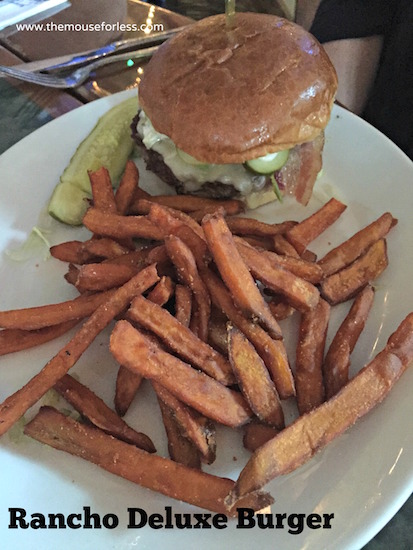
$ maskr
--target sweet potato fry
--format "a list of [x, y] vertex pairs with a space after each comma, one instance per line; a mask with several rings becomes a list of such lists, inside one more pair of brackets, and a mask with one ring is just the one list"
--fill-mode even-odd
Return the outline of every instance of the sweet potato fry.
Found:
[[161, 228], [166, 236], [174, 231], [173, 230], [181, 226], [185, 222], [173, 215], [171, 209], [152, 201], [146, 200], [141, 200], [140, 203], [144, 206], [140, 209], [145, 213], [142, 215], [147, 215], [150, 220], [156, 225]]
[[385, 269], [388, 265], [387, 248], [385, 239], [380, 239], [371, 246], [364, 255], [360, 257], [349, 266], [331, 275], [323, 280], [321, 284], [321, 295], [332, 305], [348, 300], [354, 296], [368, 284], [375, 280]]
[[163, 276], [154, 288], [150, 292], [147, 297], [148, 300], [160, 306], [162, 306], [167, 303], [172, 296], [174, 292], [174, 283], [170, 277]]
[[200, 239], [205, 240], [205, 238], [201, 226], [187, 214], [178, 210], [147, 201], [149, 210], [148, 213], [148, 217], [152, 222], [155, 225], [162, 229], [165, 235], [172, 234], [183, 225], [189, 226]]
[[412, 342], [413, 334], [413, 313], [410, 313], [400, 324], [396, 331], [389, 337], [386, 347], [386, 351], [397, 356], [402, 363], [404, 370], [411, 363], [413, 354], [413, 340]]
[[245, 211], [245, 206], [244, 202], [239, 200], [233, 199], [224, 199], [220, 200], [216, 199], [214, 204], [210, 204], [199, 209], [188, 212], [189, 215], [194, 219], [199, 222], [201, 222], [204, 216], [215, 212], [221, 208], [223, 209], [226, 215], [231, 216], [240, 214]]
[[188, 213], [189, 216], [196, 221], [196, 222], [201, 223], [203, 218], [208, 214], [212, 214], [218, 212], [216, 211], [221, 211], [225, 217], [229, 214], [223, 206], [209, 206], [202, 209], [191, 212]]
[[[139, 374], [132, 372], [124, 366], [120, 365], [117, 375], [114, 403], [115, 409], [120, 416], [124, 416], [129, 408], [140, 386], [143, 379]], [[163, 277], [149, 293], [147, 299], [152, 302], [161, 306], [167, 302], [171, 296], [173, 291], [173, 281], [168, 277]]]
[[260, 489], [273, 478], [293, 471], [310, 459], [321, 449], [351, 426], [386, 397], [395, 383], [403, 373], [413, 358], [413, 314], [409, 314], [389, 339], [385, 348], [332, 398], [310, 412], [300, 417], [254, 453], [240, 475], [235, 486], [226, 502], [230, 507], [234, 506], [239, 498]]
[[325, 397], [325, 392], [322, 367], [323, 367], [324, 350], [327, 331], [330, 314], [330, 306], [324, 300], [320, 299], [318, 306], [309, 312], [302, 314], [300, 324], [296, 355], [296, 367], [295, 378], [297, 397], [297, 405], [300, 414], [304, 414], [322, 403]]
[[178, 320], [165, 309], [140, 296], [133, 300], [128, 312], [128, 317], [145, 329], [150, 331], [157, 335], [164, 344], [182, 358], [225, 385], [229, 385], [234, 384], [235, 380], [230, 364], [225, 358], [206, 343], [198, 338], [190, 329], [180, 324]]
[[105, 263], [117, 265], [125, 265], [134, 268], [136, 273], [146, 267], [157, 262], [155, 261], [148, 261], [149, 255], [152, 249], [151, 247], [145, 247], [143, 248], [139, 248], [117, 257], [105, 260], [101, 263]]
[[117, 241], [106, 237], [99, 238], [93, 238], [83, 243], [80, 252], [80, 257], [81, 261], [77, 263], [84, 264], [99, 259], [103, 260], [116, 258], [125, 254], [130, 253], [132, 249]]
[[309, 244], [335, 222], [346, 208], [346, 205], [337, 200], [332, 198], [315, 213], [290, 229], [285, 233], [285, 237], [294, 247], [300, 255], [302, 254]]
[[199, 268], [204, 264], [207, 253], [207, 247], [202, 229], [199, 224], [181, 212], [153, 203], [148, 214], [149, 219], [163, 231], [165, 235], [175, 235], [181, 239], [191, 251]]
[[135, 191], [139, 184], [139, 171], [134, 161], [128, 160], [123, 174], [115, 194], [115, 200], [117, 212], [122, 215], [127, 215], [129, 210], [130, 205], [133, 199]]
[[227, 331], [228, 318], [223, 312], [214, 306], [213, 306], [210, 318], [209, 325], [208, 341], [211, 346], [215, 349], [221, 353], [226, 357], [228, 356], [228, 329]]
[[58, 324], [77, 319], [79, 320], [89, 316], [103, 303], [107, 301], [115, 291], [110, 290], [105, 292], [80, 296], [74, 299], [59, 303], [47, 305], [0, 312], [0, 327], [4, 328], [30, 330], [36, 330]]
[[298, 277], [307, 281], [315, 285], [319, 283], [323, 279], [324, 275], [322, 268], [315, 263], [303, 259], [290, 256], [283, 256], [270, 251], [264, 251], [263, 253], [271, 262], [284, 268]]
[[147, 255], [146, 260], [149, 264], [152, 263], [156, 263], [157, 265], [162, 264], [171, 264], [170, 259], [165, 245], [162, 244], [154, 247], [149, 251]]
[[115, 213], [117, 212], [115, 198], [111, 179], [108, 171], [104, 166], [95, 171], [89, 171], [88, 173], [92, 191], [92, 195], [94, 207], [100, 210]]
[[262, 237], [246, 235], [241, 236], [245, 242], [257, 249], [262, 250], [272, 250], [273, 248], [272, 242], [270, 237]]
[[137, 268], [129, 265], [104, 263], [93, 263], [83, 265], [79, 268], [75, 285], [79, 292], [92, 291], [102, 291], [121, 286], [134, 276], [137, 272]]
[[176, 269], [179, 281], [190, 287], [193, 294], [195, 306], [192, 318], [196, 317], [198, 330], [197, 334], [202, 341], [206, 342], [208, 337], [208, 324], [211, 307], [211, 300], [207, 289], [199, 274], [194, 256], [186, 244], [177, 237], [173, 235], [169, 235], [165, 240], [166, 249], [170, 258]]
[[[223, 207], [229, 214], [233, 212], [240, 211], [242, 212], [245, 208], [243, 201], [231, 200], [222, 200], [199, 197], [192, 195], [160, 195], [156, 196], [148, 197], [147, 201], [155, 203], [187, 213], [200, 210], [204, 208], [212, 207], [216, 208]], [[141, 214], [147, 214], [149, 211], [150, 205], [136, 201], [131, 208], [133, 212]]]
[[226, 200], [217, 201], [219, 204], [207, 206], [198, 210], [187, 213], [194, 219], [201, 224], [203, 218], [205, 215], [214, 213], [221, 209], [225, 216], [231, 216], [241, 214], [245, 211], [245, 204], [241, 201], [228, 199]]
[[[199, 224], [192, 219], [185, 213], [154, 203], [150, 207], [149, 217], [154, 224], [161, 228], [165, 235], [174, 235], [180, 238], [193, 255], [198, 268], [201, 269], [206, 261], [207, 248], [203, 231]], [[168, 265], [163, 258], [161, 261], [157, 260], [159, 268], [163, 274], [168, 269]], [[198, 330], [198, 326], [203, 320], [198, 318], [199, 314], [195, 309], [195, 314], [192, 320], [192, 324], [196, 319], [196, 333]], [[201, 326], [201, 331], [205, 328]]]
[[137, 213], [133, 211], [133, 204], [137, 201], [141, 199], [150, 199], [152, 195], [143, 189], [138, 185], [135, 190], [134, 193], [131, 203], [128, 210], [128, 215]]
[[173, 412], [174, 417], [181, 429], [181, 434], [192, 442], [201, 454], [202, 461], [208, 464], [212, 464], [215, 460], [216, 456], [216, 448], [215, 429], [212, 422], [208, 419], [201, 415], [196, 411], [180, 402], [177, 398], [162, 386], [155, 382], [151, 382], [158, 398]]
[[174, 413], [162, 400], [158, 398], [160, 408], [163, 422], [168, 442], [168, 449], [169, 455], [172, 460], [190, 468], [201, 469], [201, 465], [200, 452], [190, 440], [182, 434], [181, 429], [174, 415]]
[[269, 332], [272, 337], [278, 339], [282, 337], [281, 330], [277, 322], [272, 315], [257, 286], [248, 268], [245, 264], [238, 250], [233, 237], [222, 214], [207, 215], [202, 224], [209, 248], [223, 280], [230, 291], [236, 304], [245, 312], [259, 321]]
[[156, 262], [158, 273], [161, 277], [164, 276], [171, 277], [172, 280], [176, 281], [176, 271], [174, 266], [167, 252], [166, 246], [162, 244], [151, 249], [147, 256], [146, 264], [149, 265]]
[[299, 258], [300, 256], [293, 245], [285, 238], [283, 234], [278, 234], [273, 237], [273, 248], [274, 252], [280, 255], [284, 255], [290, 257]]
[[67, 273], [64, 276], [65, 280], [70, 284], [74, 286], [76, 283], [79, 271], [79, 268], [73, 264], [69, 264]]
[[156, 451], [152, 441], [148, 436], [133, 429], [125, 422], [100, 399], [97, 395], [84, 385], [68, 374], [66, 374], [54, 385], [54, 389], [80, 413], [84, 417], [88, 419], [91, 423], [105, 432], [121, 440], [136, 446], [146, 451], [151, 453]]
[[172, 232], [172, 234], [179, 238], [191, 251], [195, 259], [198, 270], [203, 269], [208, 262], [210, 258], [209, 251], [205, 241], [190, 227], [187, 225], [182, 225]]
[[74, 240], [61, 243], [50, 247], [50, 252], [51, 256], [62, 261], [69, 263], [78, 264], [83, 263], [81, 252], [83, 244], [81, 241]]
[[243, 446], [248, 450], [253, 452], [278, 434], [280, 431], [268, 425], [257, 422], [252, 421], [244, 427]]
[[117, 375], [114, 402], [115, 410], [119, 416], [124, 416], [128, 410], [136, 394], [140, 387], [143, 380], [143, 376], [131, 371], [122, 365], [120, 365]]
[[291, 316], [296, 310], [282, 298], [273, 297], [268, 303], [270, 308], [271, 312], [277, 321], [283, 320]]
[[272, 254], [258, 251], [249, 245], [247, 245], [240, 239], [233, 237], [241, 257], [254, 277], [260, 281], [267, 287], [278, 293], [282, 294], [292, 306], [300, 311], [308, 311], [316, 307], [319, 300], [319, 292], [317, 288], [307, 281], [298, 277], [280, 265], [270, 261], [268, 254]]
[[220, 279], [211, 270], [205, 270], [202, 274], [203, 279], [209, 290], [214, 305], [219, 309], [225, 313], [228, 318], [235, 326], [241, 330], [254, 346], [268, 369], [271, 377], [275, 384], [280, 397], [284, 399], [295, 395], [295, 390], [293, 378], [284, 344], [281, 340], [274, 340], [267, 332], [254, 322], [246, 318], [234, 304], [229, 292]]
[[270, 224], [259, 221], [253, 218], [246, 218], [233, 216], [235, 217], [228, 217], [226, 221], [229, 228], [234, 235], [248, 235], [262, 237], [271, 237], [278, 234], [282, 234], [296, 225], [296, 222], [292, 222], [288, 221], [279, 223]]
[[328, 399], [337, 393], [348, 381], [348, 374], [350, 362], [350, 356], [364, 327], [372, 305], [374, 297], [374, 289], [368, 284], [356, 297], [347, 315], [341, 324], [334, 337], [330, 345], [324, 360], [323, 369], [326, 392], [326, 398]]
[[57, 338], [64, 334], [74, 327], [79, 321], [77, 320], [67, 321], [67, 322], [31, 331], [18, 329], [5, 329], [0, 331], [0, 356], [32, 348]]
[[156, 263], [156, 258], [154, 261], [150, 261], [150, 255], [153, 249], [160, 247], [144, 247], [142, 248], [138, 248], [134, 250], [121, 255], [103, 260], [103, 263], [118, 264], [118, 265], [122, 264], [125, 265], [134, 266], [141, 269], [142, 268], [153, 263]]
[[226, 387], [207, 375], [194, 369], [186, 363], [164, 351], [151, 340], [135, 329], [126, 321], [119, 321], [111, 335], [110, 348], [113, 355], [121, 364], [145, 377], [158, 382], [184, 403], [189, 405], [202, 414], [220, 423], [233, 427], [239, 426], [247, 422], [252, 414], [244, 398], [238, 393]]
[[163, 236], [163, 232], [157, 227], [145, 216], [123, 216], [116, 214], [105, 212], [92, 207], [88, 209], [83, 219], [83, 223], [89, 230], [98, 235], [110, 237], [117, 239], [134, 238], [142, 238], [152, 240], [162, 240]]
[[[92, 426], [87, 426], [67, 417], [50, 407], [43, 407], [33, 420], [25, 426], [25, 434], [52, 447], [64, 451], [93, 463], [105, 470], [147, 488], [168, 496], [208, 510], [224, 514], [229, 512], [223, 501], [234, 485], [231, 479], [217, 477], [193, 468], [189, 468], [163, 457], [148, 453], [115, 438]], [[272, 498], [265, 493], [259, 493], [244, 500], [242, 506], [258, 510], [272, 503]], [[236, 515], [235, 510], [230, 513]]]
[[7, 398], [0, 406], [0, 435], [4, 434], [26, 411], [30, 407], [34, 404], [72, 367], [101, 331], [118, 315], [123, 312], [134, 296], [146, 290], [155, 284], [159, 278], [157, 274], [155, 266], [150, 266], [141, 272], [113, 293], [110, 298], [100, 305], [64, 347], [47, 363], [44, 368], [19, 390]]
[[397, 222], [390, 213], [384, 213], [383, 215], [361, 230], [356, 233], [350, 238], [329, 252], [317, 262], [322, 268], [326, 277], [348, 266], [354, 261], [367, 251], [367, 249], [377, 241], [385, 237], [389, 231]]
[[[105, 213], [116, 215], [125, 213], [118, 211], [115, 195], [109, 172], [104, 166], [95, 172], [88, 172], [92, 191], [92, 203], [94, 208]], [[133, 251], [134, 247], [134, 244], [131, 236], [122, 239], [124, 245]], [[91, 240], [100, 235], [95, 232]]]
[[228, 331], [228, 341], [229, 359], [242, 393], [246, 398], [251, 408], [258, 418], [263, 422], [279, 429], [284, 428], [284, 416], [283, 412], [277, 391], [262, 360], [252, 345], [244, 335], [236, 328], [230, 327]]
[[186, 327], [189, 327], [190, 323], [192, 307], [192, 292], [189, 287], [179, 284], [175, 288], [175, 317], [180, 323]]
[[308, 249], [307, 249], [303, 251], [303, 252], [300, 256], [302, 259], [308, 262], [311, 262], [315, 263], [317, 260], [317, 254], [314, 252]]

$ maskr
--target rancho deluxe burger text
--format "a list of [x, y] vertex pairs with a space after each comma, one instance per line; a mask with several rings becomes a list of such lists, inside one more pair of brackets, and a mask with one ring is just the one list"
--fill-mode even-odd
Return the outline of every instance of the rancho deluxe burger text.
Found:
[[139, 507], [128, 507], [122, 515], [111, 513], [101, 514], [92, 511], [90, 506], [85, 506], [79, 511], [72, 513], [47, 513], [35, 512], [19, 507], [12, 507], [8, 509], [8, 529], [24, 530], [63, 529], [75, 530], [82, 529], [107, 529], [112, 530], [117, 528], [138, 529], [147, 527], [154, 530], [163, 529], [211, 529], [224, 530], [234, 521], [236, 529], [265, 529], [284, 530], [293, 535], [300, 534], [306, 530], [331, 529], [334, 518], [334, 513], [292, 513], [268, 512], [256, 513], [252, 508], [238, 508], [235, 517], [229, 517], [221, 513], [198, 512], [192, 513], [175, 513], [171, 506], [166, 506], [161, 513], [150, 513]]

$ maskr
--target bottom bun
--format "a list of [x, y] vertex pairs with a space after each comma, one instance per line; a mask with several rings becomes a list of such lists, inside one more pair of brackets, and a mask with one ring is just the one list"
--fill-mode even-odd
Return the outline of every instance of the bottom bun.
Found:
[[276, 195], [272, 188], [267, 185], [265, 188], [259, 191], [253, 192], [247, 196], [242, 198], [245, 202], [248, 209], [255, 209], [268, 203], [278, 200]]

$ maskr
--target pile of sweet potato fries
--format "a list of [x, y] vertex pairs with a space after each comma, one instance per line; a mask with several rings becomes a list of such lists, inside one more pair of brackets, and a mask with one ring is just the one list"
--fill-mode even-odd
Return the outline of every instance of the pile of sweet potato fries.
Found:
[[[69, 264], [65, 279], [79, 291], [78, 298], [57, 304], [0, 312], [0, 355], [15, 352], [50, 341], [79, 325], [66, 345], [27, 384], [0, 404], [0, 436], [4, 433], [53, 387], [89, 422], [77, 421], [50, 407], [43, 407], [26, 425], [23, 432], [39, 441], [92, 462], [106, 470], [160, 493], [210, 510], [231, 515], [239, 505], [259, 510], [273, 502], [270, 495], [260, 491], [270, 480], [300, 466], [383, 399], [413, 358], [413, 314], [408, 315], [389, 339], [386, 347], [351, 379], [349, 375], [350, 357], [365, 324], [374, 298], [373, 283], [388, 265], [385, 237], [397, 221], [387, 212], [318, 260], [308, 246], [332, 226], [347, 207], [334, 198], [302, 222], [265, 223], [243, 216], [243, 203], [236, 200], [221, 201], [190, 196], [151, 196], [139, 187], [139, 171], [131, 160], [115, 193], [105, 168], [90, 174], [93, 199], [83, 221], [92, 234], [87, 242], [71, 241], [51, 247], [51, 256]], [[108, 348], [119, 364], [113, 410], [93, 392], [68, 373], [99, 333], [114, 321]], [[144, 378], [149, 381], [158, 400], [168, 442], [170, 459], [158, 455], [150, 437], [131, 428], [123, 419]], [[211, 464], [216, 456], [215, 424], [244, 429], [244, 446], [253, 453], [236, 481], [202, 472], [201, 463]], [[288, 357], [280, 321], [293, 314], [298, 318], [297, 355]], [[332, 307], [351, 299], [349, 311], [326, 350], [326, 338]], [[297, 400], [297, 419], [286, 426], [282, 401], [291, 398]]]

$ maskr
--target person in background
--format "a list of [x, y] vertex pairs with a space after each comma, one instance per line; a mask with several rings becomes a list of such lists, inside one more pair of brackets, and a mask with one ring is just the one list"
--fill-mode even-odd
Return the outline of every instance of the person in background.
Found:
[[362, 117], [385, 134], [413, 160], [413, 0], [298, 0], [297, 9], [297, 22], [305, 27], [322, 43], [335, 66], [338, 74], [339, 84], [337, 99], [341, 104]]

